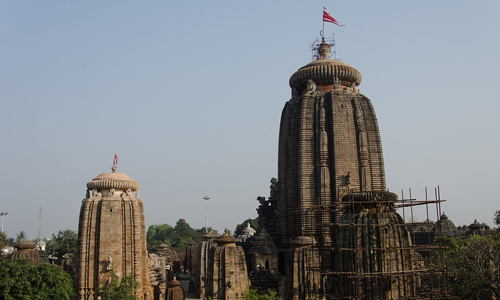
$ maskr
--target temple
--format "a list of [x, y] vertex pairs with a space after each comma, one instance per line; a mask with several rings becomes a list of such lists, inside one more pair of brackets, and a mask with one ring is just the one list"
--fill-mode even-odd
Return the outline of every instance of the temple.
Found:
[[[323, 40], [318, 46], [318, 59], [297, 70], [289, 80], [292, 96], [283, 109], [280, 127], [278, 161], [278, 180], [272, 184], [270, 201], [261, 201], [260, 216], [266, 228], [277, 226], [280, 230], [271, 232], [279, 248], [278, 272], [285, 275], [282, 290], [283, 299], [377, 299], [404, 299], [415, 296], [415, 287], [408, 273], [412, 267], [409, 235], [402, 219], [395, 211], [396, 195], [385, 191], [386, 187], [382, 146], [376, 115], [370, 99], [360, 93], [359, 88], [362, 78], [361, 73], [348, 64], [329, 58], [330, 46]], [[277, 213], [268, 212], [271, 205], [276, 207]]]
[[146, 237], [145, 220], [143, 204], [138, 193], [140, 185], [125, 174], [115, 172], [117, 167], [113, 166], [112, 173], [102, 173], [87, 184], [87, 196], [82, 202], [80, 214], [78, 235], [76, 277], [74, 283], [79, 300], [97, 299], [101, 285], [110, 280], [112, 272], [120, 278], [127, 276], [133, 276], [134, 281], [139, 284], [135, 291], [135, 295], [142, 300], [152, 300], [154, 296], [148, 272], [148, 257], [146, 247]]

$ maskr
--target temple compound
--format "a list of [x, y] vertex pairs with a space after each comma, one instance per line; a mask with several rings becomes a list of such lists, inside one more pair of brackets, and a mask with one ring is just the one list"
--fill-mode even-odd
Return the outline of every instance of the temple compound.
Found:
[[278, 247], [278, 272], [284, 276], [280, 293], [283, 299], [405, 299], [417, 297], [418, 281], [412, 267], [412, 254], [410, 238], [402, 217], [396, 213], [397, 195], [386, 191], [384, 164], [381, 141], [376, 115], [370, 100], [358, 91], [362, 78], [360, 72], [346, 63], [329, 58], [330, 47], [324, 40], [317, 46], [318, 59], [302, 67], [292, 75], [289, 82], [292, 90], [292, 96], [283, 109], [279, 133], [278, 180], [272, 179], [271, 194], [268, 201], [259, 196], [260, 205], [258, 209], [261, 226], [265, 227]]
[[87, 184], [87, 192], [86, 197], [82, 202], [79, 222], [75, 287], [79, 300], [95, 300], [99, 295], [99, 287], [110, 279], [112, 271], [120, 278], [131, 276], [140, 285], [135, 290], [135, 295], [142, 300], [153, 300], [154, 297], [148, 270], [148, 257], [146, 247], [146, 235], [144, 209], [138, 193], [140, 185], [125, 174], [115, 172], [117, 167], [113, 166], [112, 173], [102, 173]]

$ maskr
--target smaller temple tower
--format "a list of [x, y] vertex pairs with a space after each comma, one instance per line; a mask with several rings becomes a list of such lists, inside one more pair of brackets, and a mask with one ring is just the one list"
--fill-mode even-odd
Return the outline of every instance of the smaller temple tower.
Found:
[[198, 258], [196, 262], [197, 265], [196, 270], [196, 285], [197, 297], [201, 299], [205, 299], [205, 295], [211, 295], [211, 285], [207, 283], [208, 281], [208, 276], [210, 265], [210, 254], [212, 250], [216, 245], [213, 240], [219, 236], [216, 232], [212, 230], [202, 236], [202, 240], [199, 245], [197, 249], [198, 251], [197, 256]]
[[77, 260], [75, 286], [79, 300], [87, 300], [96, 299], [99, 295], [99, 288], [110, 279], [110, 272], [114, 272], [120, 278], [127, 276], [133, 276], [135, 282], [139, 283], [139, 287], [135, 291], [136, 296], [142, 300], [152, 300], [153, 295], [149, 280], [146, 241], [145, 219], [143, 205], [138, 192], [140, 185], [125, 174], [116, 172], [116, 167], [112, 166], [112, 173], [102, 173], [87, 184], [87, 191], [85, 199], [83, 199], [80, 213], [77, 250]]
[[12, 253], [11, 257], [11, 261], [12, 260], [24, 259], [30, 261], [33, 265], [37, 267], [40, 266], [40, 259], [38, 251], [36, 250], [36, 246], [33, 242], [25, 240], [21, 240], [14, 245], [16, 250]]
[[214, 240], [217, 246], [213, 247], [210, 251], [209, 271], [207, 275], [208, 279], [206, 283], [207, 289], [211, 294], [207, 293], [206, 296], [210, 296], [214, 299], [245, 299], [245, 295], [249, 283], [247, 271], [245, 255], [242, 247], [236, 245], [237, 239], [229, 234], [227, 227], [224, 234]]

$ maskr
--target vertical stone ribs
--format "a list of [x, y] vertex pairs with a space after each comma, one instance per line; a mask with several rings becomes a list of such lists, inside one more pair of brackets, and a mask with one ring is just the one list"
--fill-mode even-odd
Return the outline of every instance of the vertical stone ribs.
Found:
[[371, 178], [372, 190], [386, 190], [385, 173], [382, 146], [378, 124], [374, 109], [372, 103], [367, 97], [360, 95], [360, 105], [365, 115], [366, 136], [368, 144], [368, 152], [372, 176]]
[[311, 94], [302, 98], [301, 106], [299, 112], [300, 116], [298, 138], [299, 142], [298, 157], [298, 175], [299, 179], [298, 183], [299, 197], [298, 201], [299, 217], [297, 224], [298, 235], [305, 236], [314, 236], [316, 232], [316, 222], [314, 206], [316, 203], [317, 196], [316, 157], [315, 153], [316, 147], [314, 122], [315, 124], [315, 114], [314, 110], [316, 97]]

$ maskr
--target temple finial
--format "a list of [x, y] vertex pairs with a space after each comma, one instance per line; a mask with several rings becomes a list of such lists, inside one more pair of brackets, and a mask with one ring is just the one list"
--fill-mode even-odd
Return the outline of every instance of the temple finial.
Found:
[[319, 56], [324, 59], [324, 58], [328, 58], [330, 51], [330, 47], [325, 41], [323, 36], [323, 40], [322, 42], [319, 46], [318, 51]]

